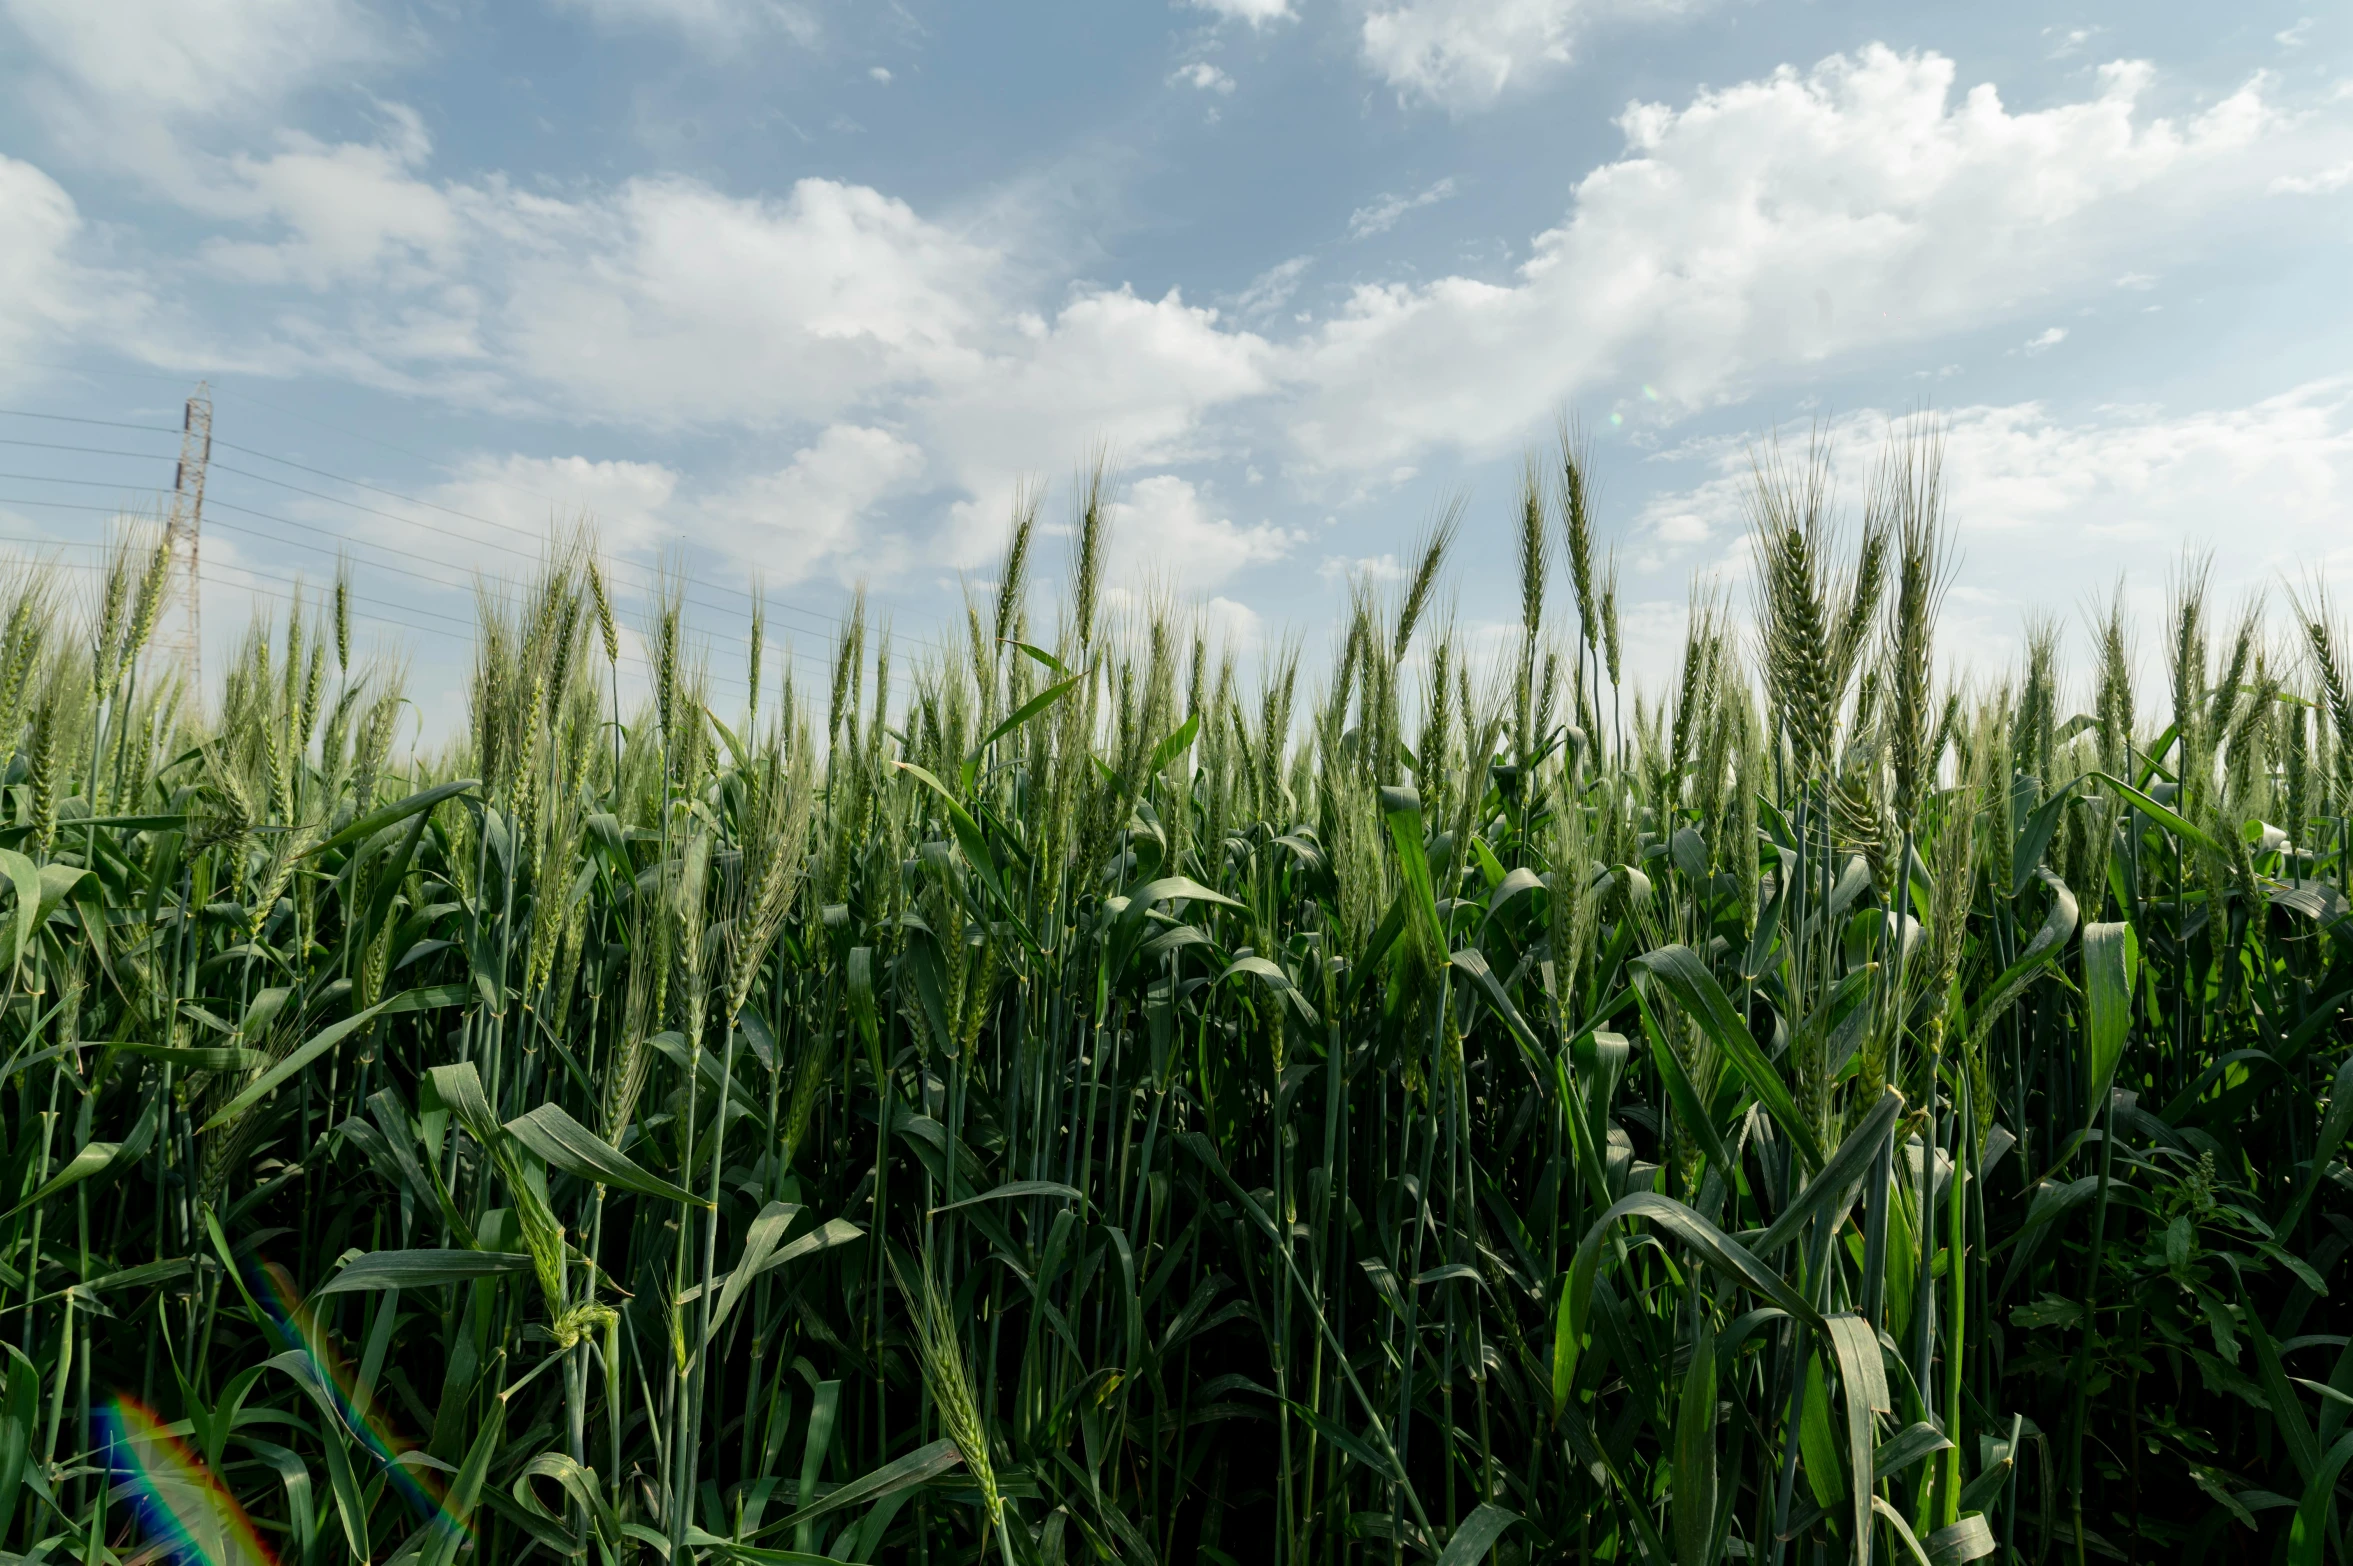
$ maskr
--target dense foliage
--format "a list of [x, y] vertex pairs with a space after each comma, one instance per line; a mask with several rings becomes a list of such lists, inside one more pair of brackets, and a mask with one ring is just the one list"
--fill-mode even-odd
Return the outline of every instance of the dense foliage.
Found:
[[1050, 626], [1029, 620], [1034, 504], [950, 643], [909, 669], [853, 608], [820, 701], [749, 658], [750, 708], [721, 719], [675, 592], [646, 608], [641, 712], [618, 710], [628, 648], [592, 554], [568, 545], [527, 590], [484, 594], [466, 735], [445, 757], [405, 759], [398, 669], [354, 662], [343, 589], [254, 630], [200, 719], [149, 645], [170, 561], [127, 542], [85, 607], [36, 569], [0, 593], [0, 728], [13, 742], [3, 816], [0, 1557], [44, 1560], [519, 1561], [1750, 1561], [2340, 1558], [2353, 1362], [2337, 1297], [2353, 1226], [2346, 816], [2353, 803], [2353, 700], [2325, 601], [2309, 592], [2218, 619], [2196, 561], [2175, 574], [2154, 692], [2139, 692], [2124, 599], [2093, 621], [2086, 674], [2063, 680], [2055, 627], [2033, 628], [2021, 668], [1943, 689], [1932, 643], [1946, 548], [1932, 443], [1890, 448], [1855, 523], [1837, 524], [1820, 459], [1759, 467], [1751, 613], [1695, 597], [1677, 684], [1656, 703], [1620, 691], [1615, 593], [1574, 450], [1532, 475], [1514, 528], [1525, 623], [1492, 668], [1434, 610], [1455, 521], [1441, 518], [1410, 576], [1356, 586], [1325, 674], [1284, 650], [1237, 668], [1172, 614], [1104, 615], [1102, 481], [1079, 486], [1072, 583]]

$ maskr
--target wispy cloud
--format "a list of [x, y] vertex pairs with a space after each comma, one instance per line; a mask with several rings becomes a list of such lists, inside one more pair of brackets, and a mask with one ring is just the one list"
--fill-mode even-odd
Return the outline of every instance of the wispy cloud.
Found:
[[1224, 19], [1244, 22], [1256, 29], [1293, 16], [1291, 0], [1191, 0], [1197, 8], [1210, 11]]
[[1247, 320], [1273, 313], [1287, 304], [1296, 292], [1301, 280], [1312, 264], [1311, 256], [1302, 255], [1289, 258], [1259, 274], [1233, 301], [1236, 310]]
[[1693, 8], [1695, 0], [1478, 0], [1374, 0], [1361, 22], [1360, 43], [1363, 64], [1397, 90], [1400, 99], [1428, 102], [1458, 114], [1489, 107], [1508, 92], [1568, 63], [1583, 31], [1603, 14], [1621, 20], [1670, 17]]
[[1231, 76], [1220, 68], [1206, 61], [1195, 61], [1176, 70], [1169, 77], [1170, 84], [1186, 86], [1202, 91], [1230, 95], [1236, 88]]
[[1456, 193], [1455, 180], [1450, 176], [1441, 179], [1415, 195], [1385, 195], [1376, 203], [1352, 211], [1347, 230], [1350, 240], [1361, 240], [1387, 231], [1409, 212], [1447, 200]]
[[2301, 195], [2324, 194], [2342, 189], [2353, 183], [2353, 162], [2348, 162], [2308, 175], [2284, 175], [2273, 179], [2267, 187], [2268, 193], [2275, 195]]

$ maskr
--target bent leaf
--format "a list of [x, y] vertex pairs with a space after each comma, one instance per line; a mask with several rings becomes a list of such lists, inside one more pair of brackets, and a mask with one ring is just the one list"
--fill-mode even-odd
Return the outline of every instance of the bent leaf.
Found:
[[711, 1202], [648, 1172], [557, 1105], [549, 1102], [505, 1124], [505, 1132], [559, 1171], [604, 1186], [692, 1206], [709, 1207]]
[[486, 1251], [421, 1249], [371, 1252], [354, 1259], [315, 1291], [314, 1297], [374, 1290], [418, 1288], [531, 1271], [533, 1261], [528, 1254]]

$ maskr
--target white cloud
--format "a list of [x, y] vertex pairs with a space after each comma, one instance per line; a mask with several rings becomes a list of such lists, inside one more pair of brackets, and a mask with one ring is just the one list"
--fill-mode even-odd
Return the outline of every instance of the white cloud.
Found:
[[1211, 11], [1223, 19], [1245, 22], [1254, 28], [1262, 27], [1277, 21], [1290, 19], [1293, 14], [1291, 0], [1189, 0], [1195, 8]]
[[[2353, 569], [2353, 549], [2341, 538], [2344, 509], [2353, 496], [2353, 375], [2312, 381], [2245, 407], [2176, 412], [2150, 407], [2111, 407], [2068, 420], [2041, 403], [1969, 406], [1936, 416], [1943, 431], [1948, 510], [1963, 548], [1963, 580], [1981, 566], [1991, 579], [2026, 588], [2045, 608], [2068, 609], [2079, 592], [2111, 580], [2121, 561], [2153, 574], [2172, 564], [2180, 544], [2223, 547], [2222, 574], [2234, 582], [2260, 582], [2327, 556], [2340, 570]], [[1636, 521], [1636, 535], [1668, 547], [1655, 563], [1690, 559], [1686, 546], [1728, 551], [1744, 533], [1751, 449], [1769, 436], [1754, 432], [1704, 448], [1715, 478], [1652, 498]], [[1839, 419], [1829, 428], [1837, 486], [1850, 505], [1857, 503], [1892, 423], [1885, 413], [1868, 411]], [[2030, 540], [2038, 565], [2031, 582], [2021, 581], [2012, 551]]]
[[1238, 312], [1246, 318], [1255, 319], [1279, 310], [1293, 297], [1303, 276], [1313, 263], [1312, 256], [1301, 255], [1289, 258], [1259, 274], [1233, 301]]
[[903, 539], [874, 522], [874, 509], [923, 475], [925, 456], [913, 442], [883, 429], [841, 424], [828, 427], [780, 468], [744, 474], [704, 489], [664, 463], [515, 453], [475, 455], [415, 504], [371, 498], [378, 511], [392, 511], [371, 541], [428, 557], [451, 586], [464, 586], [468, 572], [510, 578], [535, 555], [541, 542], [586, 522], [612, 556], [651, 566], [678, 545], [695, 544], [781, 588], [828, 571], [843, 576], [902, 563]]
[[0, 354], [14, 353], [87, 318], [92, 302], [71, 253], [83, 225], [74, 201], [54, 180], [33, 165], [0, 155]]
[[1246, 603], [1226, 595], [1195, 595], [1183, 602], [1171, 602], [1165, 581], [1137, 587], [1105, 585], [1101, 600], [1111, 620], [1134, 626], [1166, 613], [1184, 636], [1198, 631], [1211, 654], [1247, 660], [1262, 650], [1265, 639], [1261, 614]]
[[1263, 338], [1222, 328], [1216, 311], [1187, 305], [1175, 291], [1153, 301], [1122, 290], [1079, 293], [1051, 320], [1026, 317], [1022, 335], [962, 367], [913, 404], [933, 442], [976, 501], [958, 506], [944, 541], [954, 564], [973, 564], [1001, 544], [1004, 504], [1016, 479], [1057, 456], [1074, 459], [1080, 454], [1061, 443], [1098, 439], [1130, 466], [1177, 462], [1200, 454], [1194, 444], [1205, 411], [1268, 390], [1269, 348]]
[[2047, 39], [2054, 39], [2055, 43], [2050, 56], [2053, 60], [2070, 58], [2081, 54], [2092, 40], [2107, 30], [2102, 26], [2074, 26], [2070, 27], [2046, 26], [2041, 34]]
[[[207, 178], [179, 190], [182, 202], [226, 227], [197, 250], [213, 271], [253, 285], [309, 290], [309, 299], [282, 300], [261, 340], [235, 350], [245, 363], [280, 372], [322, 372], [468, 402], [577, 415], [638, 427], [872, 428], [885, 409], [917, 449], [942, 459], [935, 477], [966, 493], [942, 542], [959, 564], [993, 544], [999, 502], [1017, 476], [1065, 455], [1053, 442], [1104, 438], [1132, 462], [1178, 460], [1208, 409], [1267, 388], [1268, 344], [1171, 292], [1146, 300], [1122, 288], [1076, 287], [1049, 313], [1029, 308], [1024, 275], [1001, 249], [865, 186], [806, 178], [775, 199], [736, 197], [689, 178], [646, 178], [558, 199], [504, 181], [436, 182], [427, 169], [431, 149], [416, 116], [393, 105], [377, 142], [329, 144], [289, 133], [272, 154], [206, 161]], [[48, 216], [1, 240], [26, 257], [72, 206], [44, 179]], [[840, 478], [838, 465], [797, 470], [795, 494]], [[966, 537], [973, 503], [989, 518], [987, 546]], [[139, 351], [176, 362], [192, 351], [149, 341]], [[830, 429], [807, 462], [843, 456]]]
[[0, 0], [0, 13], [20, 31], [35, 54], [106, 108], [146, 115], [199, 115], [253, 111], [331, 71], [381, 57], [387, 48], [382, 30], [356, 0]]
[[417, 178], [431, 147], [417, 114], [401, 105], [386, 105], [387, 133], [379, 143], [323, 143], [296, 131], [280, 134], [281, 150], [263, 157], [234, 156], [217, 179], [185, 188], [188, 199], [212, 216], [282, 229], [287, 237], [265, 241], [213, 238], [200, 251], [209, 264], [230, 275], [255, 283], [292, 283], [315, 289], [346, 282], [430, 282], [454, 266], [466, 236], [459, 195]]
[[[2176, 412], [2152, 407], [2113, 407], [2064, 418], [2040, 403], [1967, 406], [1942, 415], [1947, 509], [1958, 547], [1958, 574], [1939, 629], [1939, 658], [1989, 674], [2015, 655], [2025, 615], [2050, 612], [2071, 626], [2083, 605], [2105, 596], [2123, 575], [2130, 596], [2152, 607], [2185, 548], [2215, 550], [2215, 585], [2227, 595], [2302, 583], [2316, 569], [2343, 591], [2353, 582], [2353, 546], [2344, 542], [2342, 520], [2353, 494], [2353, 376], [2306, 383], [2245, 407]], [[1656, 494], [1634, 522], [1629, 614], [1649, 608], [1673, 622], [1687, 572], [1730, 583], [1736, 611], [1744, 611], [1750, 452], [1772, 436], [1756, 430], [1697, 450], [1715, 475], [1689, 488]], [[1866, 410], [1830, 426], [1836, 494], [1851, 518], [1892, 425], [1885, 414]], [[1673, 673], [1674, 646], [1629, 637], [1629, 661], [1653, 688]], [[2032, 571], [2020, 568], [2021, 550], [2032, 554]]]
[[[2311, 382], [2244, 408], [2172, 413], [2152, 408], [2114, 408], [2077, 422], [2060, 421], [2039, 404], [1962, 409], [1949, 420], [1946, 467], [1963, 538], [2024, 534], [2105, 575], [2116, 567], [2115, 545], [2127, 540], [2169, 545], [2179, 540], [2228, 547], [2227, 576], [2255, 582], [2325, 552], [2342, 555], [2341, 524], [2348, 498], [2353, 498], [2353, 377]], [[2163, 550], [2141, 555], [2151, 566], [2170, 562]]]
[[[1360, 285], [1332, 318], [1279, 345], [1251, 330], [1286, 306], [1311, 263], [1302, 255], [1267, 270], [1235, 302], [1236, 314], [1096, 283], [1066, 286], [998, 238], [1022, 224], [969, 225], [846, 181], [808, 178], [773, 196], [740, 196], [676, 175], [548, 192], [503, 179], [439, 180], [418, 118], [391, 106], [373, 143], [328, 143], [289, 134], [264, 153], [210, 161], [179, 198], [224, 229], [195, 252], [215, 271], [276, 292], [258, 359], [443, 397], [638, 428], [779, 431], [804, 448], [785, 468], [727, 491], [630, 504], [700, 537], [760, 510], [805, 512], [805, 570], [900, 559], [968, 566], [996, 550], [1012, 483], [1078, 457], [1077, 443], [1101, 438], [1131, 467], [1162, 470], [1234, 450], [1227, 423], [1252, 399], [1286, 432], [1249, 460], [1376, 485], [1435, 444], [1481, 453], [1516, 444], [1565, 399], [1616, 379], [1656, 386], [1664, 414], [1737, 396], [1768, 371], [2041, 314], [2054, 296], [2115, 286], [2125, 265], [2226, 226], [2217, 217], [2275, 176], [2306, 178], [2348, 150], [2326, 114], [2275, 115], [2252, 86], [2184, 122], [2141, 114], [2145, 67], [2110, 66], [2089, 99], [2013, 114], [1988, 86], [1957, 97], [1951, 61], [1874, 49], [1622, 116], [1627, 152], [1585, 176], [1566, 214], [1503, 279]], [[35, 173], [16, 198], [36, 219], [0, 236], [0, 261], [34, 283], [52, 276], [78, 221], [63, 193]], [[943, 497], [936, 537], [864, 536], [859, 526], [918, 482]], [[1204, 511], [1196, 578], [1211, 580], [1275, 539]], [[1352, 225], [1368, 232], [1450, 192], [1446, 182], [1362, 209]]]
[[2276, 176], [2267, 187], [2267, 192], [2274, 195], [2323, 194], [2342, 189], [2353, 183], [2353, 162], [2346, 162], [2314, 173], [2301, 175], [2291, 174]]
[[671, 516], [683, 483], [679, 473], [657, 462], [481, 453], [460, 462], [451, 478], [425, 491], [426, 505], [407, 506], [371, 496], [371, 505], [404, 513], [406, 529], [374, 540], [422, 554], [450, 569], [511, 579], [526, 562], [516, 552], [535, 553], [538, 544], [584, 522], [592, 524], [601, 545], [620, 557], [651, 557], [679, 534]]
[[781, 469], [738, 481], [698, 504], [693, 522], [706, 543], [758, 571], [771, 585], [790, 586], [829, 566], [846, 573], [860, 566], [888, 568], [901, 562], [893, 554], [894, 535], [861, 525], [873, 506], [920, 477], [926, 462], [918, 446], [884, 429], [835, 424]]
[[[1267, 388], [1268, 344], [1171, 294], [1145, 300], [1124, 289], [1076, 289], [1050, 316], [1020, 309], [1004, 255], [866, 187], [807, 179], [780, 201], [733, 199], [695, 181], [636, 180], [608, 194], [565, 203], [496, 187], [447, 187], [448, 209], [463, 220], [467, 262], [420, 293], [453, 296], [472, 313], [448, 317], [446, 338], [423, 337], [407, 318], [353, 329], [380, 377], [444, 374], [453, 363], [399, 358], [407, 350], [446, 351], [465, 374], [492, 378], [473, 393], [641, 427], [824, 428], [788, 469], [673, 509], [673, 519], [725, 550], [752, 550], [773, 579], [788, 582], [840, 559], [886, 569], [918, 548], [934, 563], [972, 565], [999, 545], [1004, 501], [1017, 478], [1061, 457], [1070, 439], [1108, 440], [1127, 462], [1182, 460], [1206, 410]], [[961, 492], [933, 539], [844, 533], [867, 508], [921, 474]], [[873, 415], [887, 407], [898, 431], [886, 434]], [[728, 535], [764, 516], [739, 545]]]
[[987, 364], [955, 397], [999, 405], [1022, 418], [1027, 431], [1090, 426], [1133, 462], [1158, 461], [1180, 452], [1201, 410], [1265, 390], [1266, 344], [1250, 334], [1224, 330], [1216, 310], [1189, 306], [1175, 290], [1154, 301], [1124, 289], [1081, 293], [1062, 308], [1048, 328]]
[[1628, 153], [1580, 180], [1568, 219], [1534, 239], [1531, 257], [1503, 283], [1453, 276], [1420, 285], [1360, 285], [1343, 311], [1291, 354], [1284, 369], [1306, 386], [1293, 432], [1312, 461], [1333, 467], [1386, 464], [1432, 442], [1486, 451], [1514, 444], [1564, 400], [1607, 380], [1640, 379], [1671, 408], [1721, 399], [1760, 371], [1982, 326], [2038, 300], [2113, 278], [2119, 262], [2216, 226], [2212, 218], [2262, 184], [2249, 175], [2305, 164], [2333, 130], [2272, 114], [2252, 84], [2185, 122], [2142, 116], [2136, 104], [2153, 74], [2143, 65], [2108, 66], [2092, 98], [2015, 113], [1986, 85], [1955, 99], [1951, 60], [1876, 47], [1695, 97], [1686, 107], [1636, 103], [1621, 117]]
[[1188, 86], [1197, 90], [1229, 95], [1235, 90], [1235, 82], [1225, 71], [1207, 61], [1195, 61], [1176, 70], [1169, 78], [1170, 84]]
[[958, 476], [1009, 477], [1040, 460], [1040, 440], [1078, 433], [1111, 441], [1133, 461], [1162, 460], [1207, 407], [1263, 387], [1265, 343], [1221, 328], [1216, 312], [1187, 306], [1175, 292], [1151, 301], [1122, 290], [1077, 290], [1049, 317], [1018, 308], [1002, 255], [868, 188], [810, 179], [783, 201], [736, 200], [689, 181], [634, 181], [608, 199], [570, 206], [517, 200], [495, 217], [511, 270], [485, 332], [537, 395], [599, 416], [658, 426], [698, 421], [747, 426], [839, 418], [885, 401], [915, 417]]
[[1487, 106], [1510, 90], [1569, 62], [1576, 38], [1597, 14], [1663, 15], [1683, 9], [1680, 0], [1400, 0], [1371, 8], [1360, 26], [1363, 62], [1404, 98], [1426, 101], [1459, 113]]
[[2039, 354], [2063, 342], [2068, 337], [2068, 330], [2063, 327], [2054, 326], [2046, 329], [2023, 345], [2023, 351], [2030, 356]]
[[1347, 228], [1348, 238], [1360, 240], [1388, 231], [1407, 213], [1449, 199], [1455, 192], [1455, 180], [1451, 176], [1442, 178], [1418, 193], [1410, 196], [1385, 195], [1377, 202], [1352, 212]]
[[868, 77], [879, 84], [888, 85], [893, 79], [892, 72], [886, 67], [879, 65], [869, 68]]
[[1237, 657], [1246, 657], [1259, 651], [1265, 643], [1263, 619], [1257, 611], [1236, 599], [1214, 594], [1197, 606], [1205, 639], [1209, 644]]
[[998, 257], [869, 188], [805, 178], [782, 200], [736, 199], [684, 178], [633, 180], [605, 197], [570, 204], [517, 196], [490, 218], [509, 269], [496, 325], [501, 345], [521, 372], [556, 395], [613, 416], [659, 424], [706, 420], [758, 425], [793, 417], [824, 418], [853, 401], [951, 376], [978, 363], [974, 342], [989, 320]]
[[1327, 556], [1317, 568], [1318, 576], [1328, 582], [1343, 584], [1360, 579], [1375, 583], [1395, 583], [1404, 581], [1409, 574], [1395, 553], [1385, 553], [1379, 556], [1361, 557]]
[[1264, 521], [1244, 526], [1216, 514], [1193, 483], [1173, 474], [1156, 474], [1131, 483], [1111, 514], [1111, 579], [1131, 586], [1151, 583], [1193, 592], [1226, 585], [1253, 568], [1273, 564], [1288, 557], [1308, 535]]

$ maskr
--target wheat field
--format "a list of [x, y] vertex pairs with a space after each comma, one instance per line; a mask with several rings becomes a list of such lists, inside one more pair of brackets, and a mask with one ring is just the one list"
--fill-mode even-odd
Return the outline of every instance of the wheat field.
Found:
[[[0, 1560], [98, 1562], [1374, 1563], [2342, 1560], [2353, 1391], [2342, 1261], [2353, 1238], [2353, 928], [2347, 896], [2353, 710], [2342, 632], [2314, 587], [2222, 607], [2194, 557], [2172, 570], [2163, 623], [2135, 625], [2122, 593], [2077, 631], [2033, 627], [2016, 668], [1946, 669], [1934, 636], [1953, 551], [1934, 439], [1903, 436], [1851, 504], [1830, 493], [1823, 454], [1759, 459], [1749, 586], [1695, 591], [1675, 683], [1645, 695], [1623, 680], [1615, 587], [1574, 445], [1540, 460], [1503, 516], [1441, 515], [1403, 582], [1351, 588], [1328, 657], [1224, 655], [1181, 610], [1106, 612], [1106, 478], [1075, 485], [1069, 573], [1040, 565], [1037, 503], [1017, 510], [1003, 559], [917, 660], [851, 603], [822, 690], [696, 635], [675, 589], [634, 608], [653, 695], [622, 709], [623, 622], [590, 537], [557, 539], [535, 579], [482, 590], [468, 707], [443, 750], [410, 754], [400, 664], [355, 658], [343, 582], [258, 620], [201, 702], [154, 643], [172, 565], [152, 534], [124, 531], [94, 592], [27, 562], [0, 584], [4, 1030], [0, 1030]], [[1471, 552], [1519, 574], [1521, 626], [1499, 661], [1445, 620], [1446, 575]], [[750, 702], [715, 712], [710, 659], [742, 660]]]

